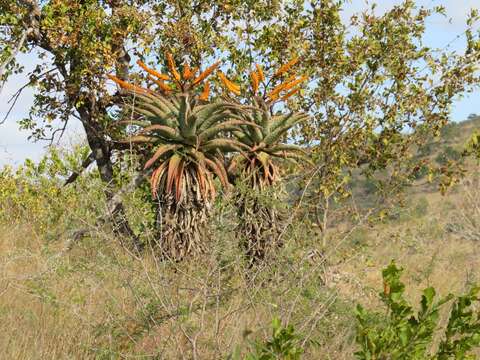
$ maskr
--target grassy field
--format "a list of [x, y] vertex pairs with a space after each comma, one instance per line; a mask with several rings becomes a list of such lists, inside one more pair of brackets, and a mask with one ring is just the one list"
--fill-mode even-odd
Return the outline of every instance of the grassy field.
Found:
[[[91, 234], [74, 243], [69, 243], [68, 221], [55, 220], [47, 228], [41, 210], [48, 212], [51, 205], [60, 211], [59, 220], [71, 209], [89, 204], [64, 203], [55, 195], [37, 196], [39, 203], [12, 212], [1, 221], [0, 232], [0, 359], [226, 359], [236, 353], [242, 356], [252, 350], [254, 340], [269, 339], [272, 319], [278, 316], [284, 323], [292, 324], [301, 335], [306, 359], [352, 359], [356, 348], [354, 310], [357, 303], [373, 309], [380, 305], [377, 294], [382, 289], [381, 270], [393, 259], [404, 268], [408, 297], [418, 303], [421, 289], [433, 285], [440, 294], [459, 293], [480, 282], [478, 243], [480, 239], [480, 215], [478, 182], [473, 166], [469, 175], [443, 197], [430, 185], [420, 185], [409, 190], [405, 205], [396, 207], [384, 220], [339, 224], [329, 229], [325, 248], [318, 230], [299, 223], [292, 224], [284, 238], [285, 244], [273, 261], [252, 270], [247, 268], [238, 249], [232, 225], [228, 220], [230, 207], [222, 207], [213, 228], [214, 234], [209, 253], [201, 257], [180, 263], [159, 262], [153, 250], [138, 256], [122, 245], [107, 227], [92, 226]], [[476, 124], [471, 122], [463, 124], [444, 137], [443, 144], [427, 156], [440, 157], [447, 147], [460, 149], [468, 134]], [[87, 222], [78, 212], [76, 222]]]

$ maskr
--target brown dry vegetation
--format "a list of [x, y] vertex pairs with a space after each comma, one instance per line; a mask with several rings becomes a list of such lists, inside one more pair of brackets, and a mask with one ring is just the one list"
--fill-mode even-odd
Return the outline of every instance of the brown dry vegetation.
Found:
[[300, 222], [292, 225], [285, 234], [285, 247], [266, 265], [249, 271], [242, 257], [228, 217], [234, 210], [230, 205], [220, 206], [213, 227], [214, 237], [208, 254], [180, 263], [159, 262], [152, 250], [139, 257], [122, 246], [108, 228], [95, 228], [91, 234], [72, 244], [67, 244], [68, 234], [57, 235], [65, 226], [61, 221], [46, 231], [34, 212], [25, 212], [10, 222], [3, 221], [0, 232], [0, 358], [5, 359], [225, 359], [235, 351], [247, 353], [253, 340], [269, 338], [271, 318], [278, 316], [285, 323], [292, 323], [304, 339], [305, 359], [353, 359], [355, 324], [353, 310], [356, 302], [373, 309], [379, 305], [377, 294], [381, 286], [381, 270], [394, 258], [404, 269], [408, 297], [418, 303], [421, 288], [433, 285], [440, 294], [462, 291], [480, 280], [479, 261], [476, 253], [478, 242], [472, 235], [480, 221], [480, 213], [475, 201], [480, 195], [473, 170], [468, 177], [445, 196], [426, 188], [411, 189], [407, 205], [395, 208], [385, 220], [359, 224], [351, 223], [329, 229], [327, 247], [321, 248], [321, 237], [318, 231]]

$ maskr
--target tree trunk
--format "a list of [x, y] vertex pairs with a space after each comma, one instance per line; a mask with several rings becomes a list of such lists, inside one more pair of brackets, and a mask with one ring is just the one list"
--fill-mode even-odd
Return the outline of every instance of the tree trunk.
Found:
[[116, 194], [113, 170], [113, 164], [111, 158], [111, 151], [105, 139], [104, 139], [102, 130], [96, 121], [84, 107], [77, 108], [86, 133], [87, 141], [94, 157], [101, 179], [105, 185], [104, 192], [107, 202], [108, 216], [112, 224], [114, 233], [133, 240], [133, 246], [139, 250], [141, 246], [137, 237], [129, 225], [123, 204], [120, 200], [115, 197]]

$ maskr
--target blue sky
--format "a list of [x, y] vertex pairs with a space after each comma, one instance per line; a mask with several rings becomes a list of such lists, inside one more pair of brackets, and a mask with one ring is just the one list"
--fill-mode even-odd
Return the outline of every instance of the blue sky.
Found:
[[[427, 24], [427, 32], [425, 36], [425, 42], [428, 46], [436, 48], [444, 48], [449, 44], [449, 49], [461, 51], [466, 46], [463, 38], [455, 38], [464, 31], [466, 18], [471, 8], [480, 7], [480, 0], [419, 0], [416, 4], [430, 7], [438, 5], [446, 6], [448, 17], [437, 16], [430, 18]], [[23, 162], [27, 157], [37, 161], [45, 150], [46, 143], [34, 143], [27, 140], [28, 132], [18, 130], [17, 121], [27, 116], [28, 110], [32, 103], [32, 90], [27, 88], [22, 94], [6, 123], [0, 126], [0, 166], [7, 164], [17, 164]], [[470, 113], [480, 113], [480, 90], [457, 100], [452, 110], [452, 120], [458, 121], [465, 119]], [[2, 120], [8, 108], [7, 101], [18, 88], [27, 82], [26, 75], [17, 75], [10, 78], [0, 95], [0, 118]], [[343, 15], [346, 20], [354, 13], [362, 10], [374, 1], [378, 4], [376, 11], [380, 13], [402, 1], [400, 0], [379, 0], [375, 1], [361, 0], [351, 0], [350, 4], [345, 10]], [[83, 138], [83, 133], [79, 124], [72, 121], [62, 142], [63, 146], [77, 142]], [[23, 56], [19, 59], [25, 67], [26, 73], [34, 68], [36, 61], [35, 56]]]

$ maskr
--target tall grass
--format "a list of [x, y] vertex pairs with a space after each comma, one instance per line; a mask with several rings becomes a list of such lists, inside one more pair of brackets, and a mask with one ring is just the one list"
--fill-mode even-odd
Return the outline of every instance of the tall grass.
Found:
[[[380, 304], [376, 296], [381, 283], [380, 271], [393, 257], [407, 269], [408, 297], [415, 297], [425, 284], [433, 284], [443, 293], [464, 288], [479, 278], [475, 244], [445, 230], [440, 198], [419, 199], [423, 212], [419, 217], [415, 201], [403, 211], [412, 214], [399, 222], [372, 221], [358, 213], [356, 220], [334, 224], [326, 235], [292, 207], [282, 237], [284, 244], [275, 254], [274, 259], [251, 268], [243, 256], [235, 230], [237, 225], [235, 201], [231, 196], [220, 197], [210, 224], [212, 233], [208, 253], [180, 263], [162, 261], [158, 258], [154, 240], [147, 231], [153, 218], [142, 190], [124, 195], [127, 210], [136, 231], [141, 233], [147, 250], [141, 254], [133, 253], [123, 241], [115, 236], [108, 225], [98, 221], [105, 209], [101, 185], [93, 172], [84, 174], [74, 186], [63, 187], [64, 176], [54, 170], [61, 158], [40, 169], [31, 164], [17, 170], [3, 170], [0, 181], [0, 335], [0, 358], [11, 359], [226, 359], [234, 354], [242, 358], [253, 351], [256, 342], [271, 337], [271, 320], [278, 317], [283, 325], [292, 324], [300, 335], [299, 343], [305, 359], [353, 359], [355, 332], [354, 309], [357, 302], [370, 309]], [[73, 241], [73, 233], [80, 228], [89, 230]]]

